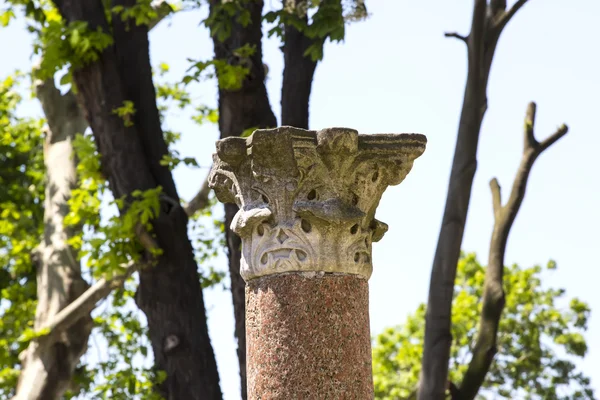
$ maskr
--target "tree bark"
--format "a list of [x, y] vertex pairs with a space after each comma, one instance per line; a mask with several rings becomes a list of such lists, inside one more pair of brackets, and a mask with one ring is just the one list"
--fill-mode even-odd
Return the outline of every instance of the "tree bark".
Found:
[[[76, 134], [84, 132], [88, 125], [73, 93], [69, 91], [62, 96], [51, 78], [43, 82], [35, 81], [36, 94], [48, 122], [44, 152], [46, 166], [47, 186], [46, 190], [44, 239], [37, 249], [34, 258], [37, 268], [38, 301], [34, 326], [36, 330], [49, 328], [48, 334], [32, 342], [22, 356], [22, 368], [14, 399], [60, 399], [68, 388], [80, 357], [85, 353], [92, 324], [90, 315], [97, 302], [109, 295], [114, 288], [122, 286], [125, 280], [137, 269], [135, 265], [126, 266], [124, 273], [109, 280], [102, 279], [91, 287], [81, 276], [80, 265], [72, 248], [66, 244], [74, 228], [64, 228], [63, 221], [69, 210], [67, 205], [72, 189], [77, 186], [76, 159], [73, 151], [72, 142]], [[163, 1], [156, 4], [157, 18], [152, 22], [153, 27], [173, 10]]]
[[[245, 27], [236, 21], [232, 22], [231, 35], [222, 42], [213, 36], [215, 59], [226, 60], [233, 65], [240, 61], [233, 55], [233, 51], [247, 44], [255, 47], [254, 53], [250, 56], [249, 65], [249, 73], [240, 89], [235, 91], [219, 88], [218, 103], [220, 138], [240, 135], [246, 130], [252, 128], [265, 128], [274, 127], [278, 124], [271, 108], [265, 84], [265, 72], [262, 61], [262, 12], [264, 4], [262, 0], [251, 0], [243, 4], [251, 14], [250, 23]], [[242, 398], [247, 399], [246, 380], [246, 345], [245, 322], [245, 283], [240, 275], [241, 243], [240, 238], [229, 229], [233, 218], [238, 211], [238, 207], [234, 204], [225, 204], [225, 233], [228, 252], [228, 258], [235, 323], [235, 336], [238, 342], [237, 352], [240, 372]], [[211, 4], [211, 13], [221, 3], [214, 0]]]
[[[81, 269], [75, 251], [66, 243], [74, 233], [63, 225], [63, 221], [69, 210], [67, 203], [71, 196], [71, 190], [77, 186], [76, 163], [73, 154], [72, 141], [77, 133], [83, 133], [87, 125], [71, 92], [61, 95], [51, 79], [45, 82], [36, 82], [36, 91], [47, 119], [47, 126], [44, 150], [47, 182], [44, 206], [44, 238], [38, 247], [34, 258], [37, 268], [37, 295], [38, 301], [34, 326], [36, 330], [44, 327], [62, 310], [83, 293], [89, 286], [81, 275]], [[49, 341], [33, 341], [22, 356], [23, 362], [14, 400], [43, 399], [60, 399], [68, 388], [79, 359], [87, 349], [87, 343], [92, 327], [92, 320], [89, 312], [78, 317], [69, 330]]]
[[422, 400], [443, 400], [446, 393], [449, 356], [452, 338], [451, 333], [451, 309], [456, 271], [470, 200], [472, 185], [477, 165], [476, 157], [481, 125], [487, 106], [487, 87], [491, 65], [500, 34], [505, 26], [516, 12], [528, 0], [519, 0], [506, 12], [506, 1], [498, 0], [491, 0], [490, 4], [485, 0], [475, 0], [470, 34], [466, 37], [453, 33], [445, 35], [463, 40], [467, 45], [468, 53], [468, 73], [455, 150], [442, 222], [432, 268], [426, 319], [425, 340], [418, 398]]
[[568, 129], [566, 125], [562, 125], [555, 133], [541, 143], [536, 140], [534, 134], [536, 104], [530, 102], [525, 120], [524, 146], [522, 159], [512, 186], [511, 194], [506, 204], [502, 207], [500, 187], [495, 177], [490, 183], [492, 193], [494, 217], [495, 222], [491, 239], [489, 256], [484, 283], [484, 289], [482, 303], [482, 313], [480, 318], [478, 335], [473, 351], [473, 355], [458, 392], [453, 395], [453, 400], [473, 400], [479, 391], [490, 368], [497, 350], [496, 342], [501, 315], [505, 304], [505, 294], [503, 288], [504, 258], [509, 234], [525, 195], [528, 179], [535, 160], [545, 150], [567, 133]]
[[[306, 129], [309, 127], [309, 102], [315, 70], [318, 62], [313, 60], [304, 54], [313, 41], [293, 26], [287, 24], [285, 27], [283, 53], [284, 53], [284, 67], [281, 98], [282, 125]], [[307, 16], [305, 15], [303, 20], [307, 21]]]
[[[130, 195], [135, 190], [147, 190], [161, 186], [166, 200], [157, 219], [153, 220], [153, 231], [163, 254], [157, 258], [155, 265], [140, 272], [140, 282], [135, 301], [146, 315], [157, 369], [166, 371], [167, 378], [158, 389], [166, 399], [222, 399], [215, 358], [208, 334], [205, 308], [192, 247], [187, 234], [187, 217], [182, 207], [177, 206], [179, 199], [172, 176], [168, 168], [160, 165], [160, 160], [168, 151], [163, 137], [155, 101], [155, 91], [151, 77], [148, 49], [147, 26], [137, 26], [130, 20], [123, 22], [120, 15], [113, 15], [114, 44], [103, 51], [98, 60], [73, 71], [73, 77], [79, 90], [78, 96], [86, 111], [86, 117], [92, 129], [101, 157], [102, 169], [116, 198]], [[76, 1], [72, 0], [54, 0], [66, 21], [86, 21], [91, 29], [99, 28], [106, 32], [110, 32], [101, 0]], [[136, 110], [132, 126], [125, 126], [124, 121], [113, 112], [127, 100], [134, 102]], [[135, 0], [114, 2], [126, 7], [135, 4]], [[146, 260], [152, 256], [145, 254]]]

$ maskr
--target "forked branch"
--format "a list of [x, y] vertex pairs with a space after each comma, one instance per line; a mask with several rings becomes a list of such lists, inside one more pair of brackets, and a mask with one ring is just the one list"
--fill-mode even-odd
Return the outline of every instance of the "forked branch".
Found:
[[496, 28], [501, 31], [517, 12], [518, 10], [526, 4], [528, 0], [517, 0], [509, 10], [501, 13], [497, 19]]
[[456, 143], [449, 181], [445, 208], [433, 262], [427, 307], [426, 322], [422, 368], [419, 381], [418, 400], [443, 399], [448, 390], [446, 386], [452, 338], [451, 331], [452, 303], [456, 273], [470, 202], [473, 181], [477, 165], [477, 151], [482, 122], [487, 108], [487, 85], [496, 48], [503, 28], [525, 1], [518, 1], [507, 11], [507, 0], [473, 0], [473, 10], [470, 33], [465, 36], [455, 33], [449, 33], [445, 36], [459, 39], [467, 44], [468, 64], [468, 72]]
[[524, 198], [528, 179], [534, 162], [541, 153], [566, 134], [568, 130], [567, 126], [563, 124], [550, 136], [542, 142], [536, 141], [534, 132], [536, 105], [532, 102], [528, 107], [525, 120], [524, 133], [524, 146], [522, 159], [514, 181], [510, 195], [505, 205], [501, 204], [501, 191], [500, 186], [495, 178], [490, 182], [494, 212], [494, 226], [490, 246], [488, 265], [486, 272], [478, 337], [473, 350], [473, 355], [462, 383], [458, 392], [454, 394], [453, 399], [470, 400], [475, 398], [489, 370], [497, 350], [497, 336], [499, 324], [505, 301], [503, 286], [504, 258], [509, 233]]

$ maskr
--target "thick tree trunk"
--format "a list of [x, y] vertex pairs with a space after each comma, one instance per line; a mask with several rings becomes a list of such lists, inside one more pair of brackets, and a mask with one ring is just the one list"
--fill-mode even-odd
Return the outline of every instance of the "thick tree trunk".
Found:
[[449, 182], [446, 203], [432, 269], [427, 310], [423, 362], [418, 396], [419, 400], [444, 400], [447, 385], [448, 365], [452, 338], [451, 333], [451, 311], [455, 277], [470, 200], [472, 185], [477, 165], [477, 151], [481, 125], [487, 106], [487, 86], [494, 53], [502, 30], [515, 13], [528, 0], [519, 0], [506, 12], [506, 1], [498, 0], [475, 0], [470, 34], [467, 38], [452, 32], [446, 35], [465, 41], [468, 49], [468, 73], [455, 150]]
[[[84, 292], [89, 285], [81, 276], [80, 266], [72, 249], [66, 244], [72, 230], [63, 228], [63, 220], [68, 211], [67, 203], [77, 183], [75, 154], [71, 143], [77, 133], [84, 133], [87, 123], [73, 93], [69, 92], [62, 96], [51, 78], [44, 82], [35, 82], [36, 95], [42, 106], [48, 125], [44, 155], [46, 166], [47, 184], [45, 206], [45, 236], [36, 253], [38, 300], [36, 311], [35, 329], [50, 327], [52, 331], [43, 341], [32, 343], [22, 356], [23, 362], [15, 399], [60, 399], [72, 382], [73, 374], [79, 360], [86, 350], [91, 327], [90, 313], [97, 302], [108, 295], [114, 287], [119, 286], [134, 270], [133, 266], [120, 276], [116, 276], [109, 281], [100, 281]], [[152, 22], [152, 27], [173, 11], [165, 1], [156, 3], [157, 18]]]
[[309, 103], [313, 79], [317, 64], [317, 61], [313, 61], [310, 57], [304, 56], [305, 52], [312, 43], [312, 39], [310, 39], [300, 32], [293, 26], [290, 25], [285, 27], [285, 42], [283, 47], [284, 59], [284, 68], [281, 98], [282, 114], [282, 125], [306, 129], [309, 127]]
[[[265, 73], [262, 61], [262, 17], [263, 1], [252, 0], [244, 4], [251, 13], [251, 22], [245, 27], [233, 21], [230, 35], [223, 43], [214, 36], [213, 40], [216, 59], [228, 60], [232, 65], [240, 61], [233, 56], [233, 51], [247, 44], [255, 46], [255, 52], [250, 57], [249, 66], [249, 74], [244, 81], [241, 89], [234, 91], [225, 90], [219, 87], [219, 101], [218, 105], [220, 137], [239, 136], [247, 129], [275, 127], [277, 122], [269, 101], [265, 84]], [[239, 208], [234, 204], [225, 204], [225, 232], [228, 251], [229, 269], [235, 321], [235, 336], [238, 342], [237, 352], [238, 356], [240, 373], [242, 398], [246, 400], [246, 345], [245, 322], [245, 283], [240, 275], [241, 243], [240, 238], [230, 230], [231, 223]], [[211, 13], [217, 5], [214, 1], [211, 5]]]
[[[72, 235], [71, 230], [63, 227], [63, 221], [69, 210], [67, 203], [71, 195], [71, 190], [77, 186], [76, 162], [73, 156], [72, 141], [77, 133], [83, 133], [88, 125], [80, 112], [74, 97], [70, 91], [62, 97], [52, 81], [36, 84], [37, 94], [46, 116], [48, 125], [44, 149], [47, 183], [44, 207], [44, 237], [35, 254], [37, 270], [37, 303], [34, 329], [40, 329], [51, 321], [55, 316], [88, 288], [87, 282], [82, 278], [80, 266], [75, 252], [66, 242]], [[92, 327], [92, 318], [88, 314], [81, 318], [54, 341], [32, 342], [24, 354], [22, 369], [14, 400], [45, 399], [52, 400], [62, 398], [70, 383], [79, 359], [87, 349], [87, 343]]]
[[[108, 179], [115, 197], [128, 196], [135, 190], [146, 190], [162, 186], [165, 200], [160, 215], [153, 223], [156, 240], [163, 252], [154, 265], [142, 271], [136, 301], [146, 315], [157, 369], [166, 371], [168, 377], [159, 389], [166, 399], [222, 399], [217, 368], [207, 329], [206, 315], [199, 278], [191, 244], [187, 235], [187, 217], [182, 207], [174, 206], [179, 200], [170, 171], [158, 162], [168, 150], [163, 138], [155, 102], [155, 91], [151, 77], [146, 26], [136, 26], [133, 21], [122, 22], [120, 16], [113, 16], [113, 33], [115, 44], [104, 50], [98, 61], [75, 70], [73, 76], [79, 90], [80, 99], [86, 110], [86, 116], [93, 131], [101, 157], [102, 171]], [[55, 0], [60, 12], [67, 21], [85, 20], [91, 29], [101, 28], [105, 32], [109, 31], [101, 0], [78, 1], [70, 0]], [[126, 126], [121, 118], [112, 112], [127, 100], [133, 101], [136, 109], [132, 126]], [[136, 2], [115, 2], [128, 7]]]

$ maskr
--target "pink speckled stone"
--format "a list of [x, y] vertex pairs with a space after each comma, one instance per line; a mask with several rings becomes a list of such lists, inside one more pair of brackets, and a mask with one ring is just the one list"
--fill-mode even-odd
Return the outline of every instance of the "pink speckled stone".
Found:
[[368, 302], [368, 284], [366, 280], [355, 275], [335, 274], [317, 274], [285, 273], [251, 280], [246, 287], [246, 316], [248, 400], [280, 399], [291, 400], [330, 399], [334, 400], [349, 399], [369, 400], [374, 398], [373, 392]]

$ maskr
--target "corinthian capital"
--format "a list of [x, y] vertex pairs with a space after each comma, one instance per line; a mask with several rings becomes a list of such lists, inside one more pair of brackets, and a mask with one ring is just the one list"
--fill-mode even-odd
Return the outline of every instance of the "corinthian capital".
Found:
[[231, 229], [242, 238], [241, 276], [247, 281], [265, 275], [297, 271], [316, 271], [358, 274], [368, 279], [372, 271], [372, 242], [380, 240], [387, 229], [387, 225], [373, 218], [380, 199], [387, 186], [400, 184], [411, 170], [413, 161], [425, 151], [426, 137], [418, 134], [391, 134], [359, 135], [357, 131], [345, 128], [331, 128], [316, 132], [287, 127], [257, 131], [247, 138], [231, 137], [218, 141], [214, 162], [209, 178], [209, 184], [221, 202], [236, 203], [240, 209], [232, 222]]

